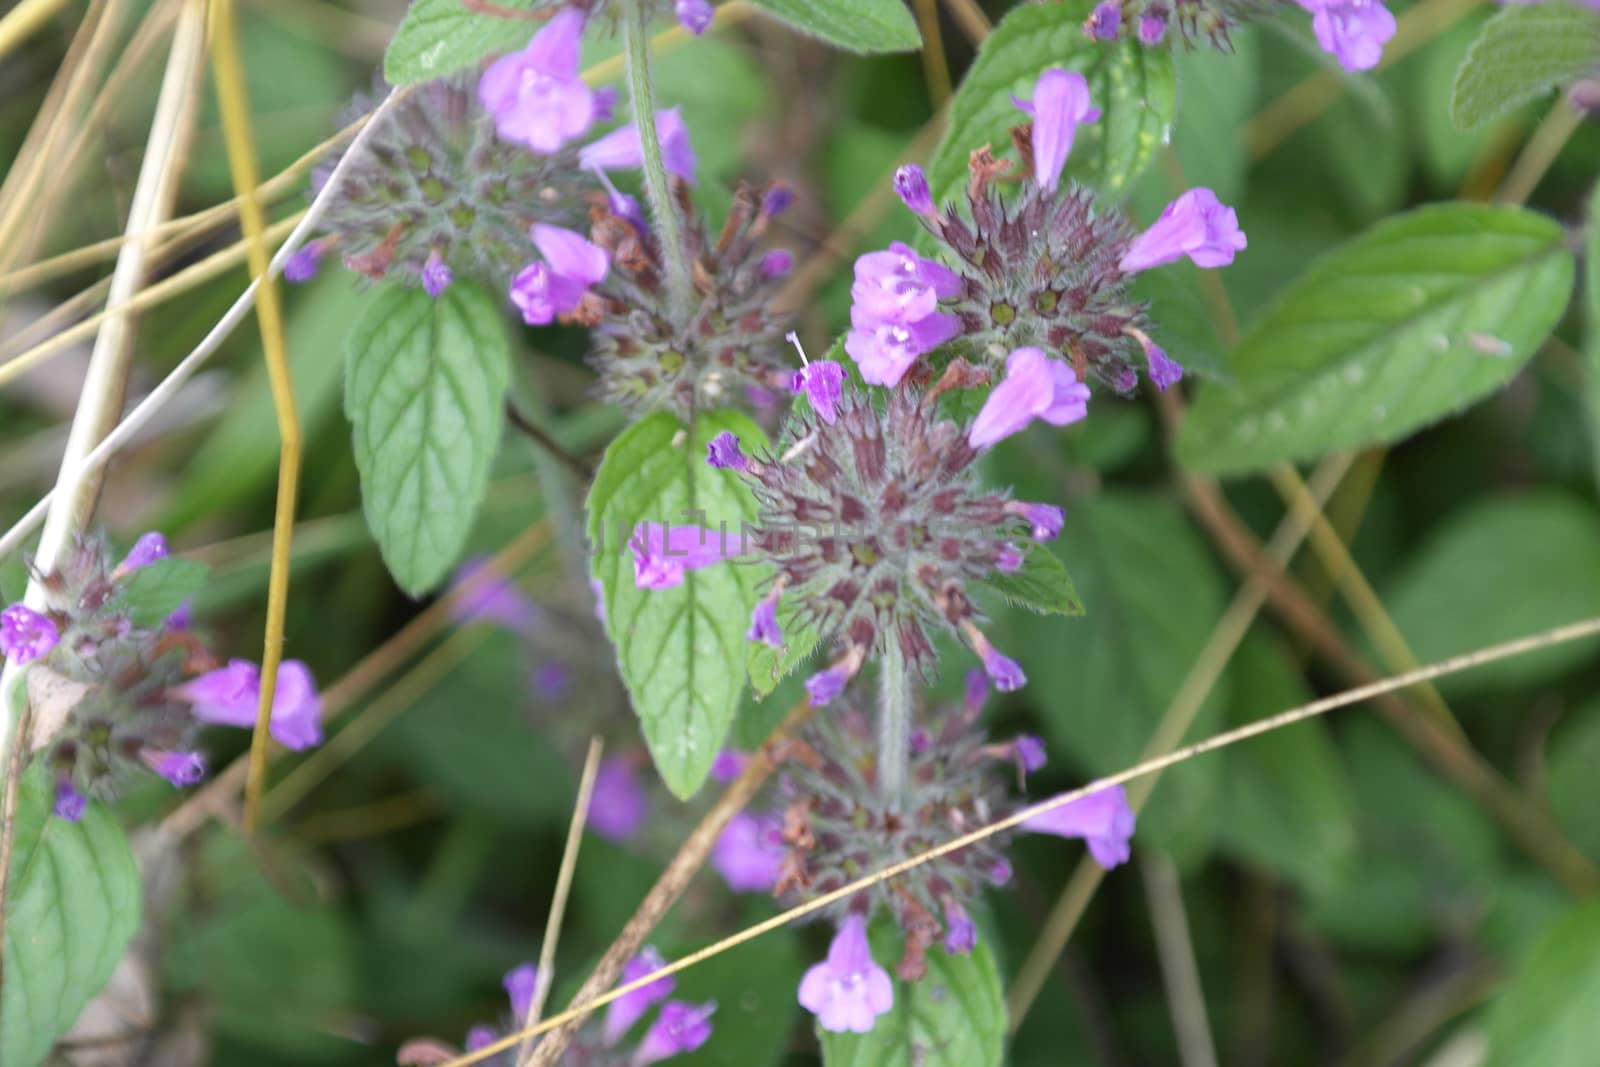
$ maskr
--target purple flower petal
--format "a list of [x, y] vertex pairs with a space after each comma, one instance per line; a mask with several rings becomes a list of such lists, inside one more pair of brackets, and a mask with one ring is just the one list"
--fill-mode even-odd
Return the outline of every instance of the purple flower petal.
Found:
[[[654, 1005], [670, 996], [675, 987], [675, 977], [665, 976], [619, 997], [608, 1006], [604, 1024], [605, 1041], [612, 1046]], [[647, 946], [624, 966], [620, 983], [627, 986], [665, 967], [666, 961], [655, 948]]]
[[717, 1008], [714, 1001], [696, 1005], [678, 1001], [672, 1001], [664, 1005], [656, 1020], [650, 1026], [631, 1060], [630, 1067], [646, 1067], [667, 1058], [696, 1050], [709, 1040], [712, 1030], [710, 1018]]
[[707, 0], [675, 0], [674, 9], [675, 16], [684, 29], [696, 36], [703, 35], [710, 26], [715, 14], [713, 5]]
[[894, 189], [904, 204], [915, 213], [929, 218], [937, 213], [931, 195], [930, 187], [923, 169], [915, 164], [906, 164], [897, 169], [893, 178]]
[[727, 824], [713, 847], [711, 862], [730, 889], [736, 892], [770, 892], [777, 881], [785, 853], [781, 838], [781, 822], [773, 815], [738, 812]]
[[634, 558], [636, 588], [662, 590], [682, 584], [686, 572], [719, 563], [743, 552], [742, 534], [692, 525], [668, 526], [657, 523], [646, 523], [636, 527], [630, 545]]
[[[580, 165], [587, 169], [609, 170], [616, 169], [636, 169], [642, 165], [642, 145], [636, 124], [630, 124], [611, 132], [582, 149], [579, 156]], [[680, 109], [674, 108], [656, 112], [656, 129], [661, 144], [665, 169], [671, 174], [693, 184], [696, 159]]]
[[819, 417], [828, 425], [832, 425], [836, 419], [838, 403], [841, 397], [846, 374], [845, 368], [841, 364], [831, 361], [809, 362], [795, 373], [792, 383], [794, 393], [803, 393]]
[[945, 907], [946, 917], [946, 933], [944, 945], [947, 952], [953, 955], [963, 955], [971, 953], [976, 946], [977, 940], [977, 932], [975, 924], [968, 913], [954, 900], [948, 900]]
[[87, 806], [87, 798], [73, 787], [66, 779], [58, 780], [53, 807], [53, 814], [66, 821], [75, 823], [80, 821]]
[[169, 557], [169, 547], [162, 533], [152, 531], [141, 535], [127, 555], [118, 565], [114, 573], [119, 576]]
[[439, 298], [453, 281], [453, 272], [440, 256], [437, 250], [431, 250], [421, 272], [421, 280], [424, 291], [431, 297]]
[[1127, 860], [1131, 853], [1130, 841], [1135, 829], [1136, 817], [1127, 800], [1125, 789], [1120, 784], [1102, 789], [1031, 817], [1022, 823], [1022, 828], [1034, 832], [1051, 834], [1063, 837], [1084, 839], [1092, 856], [1099, 865], [1108, 870]]
[[[450, 609], [451, 618], [459, 624], [483, 621], [494, 622], [514, 631], [524, 630], [532, 623], [537, 610], [532, 602], [520, 593], [515, 585], [505, 577], [493, 576], [480, 579], [465, 593], [454, 600]], [[487, 557], [476, 556], [462, 562], [451, 579], [451, 589], [463, 587], [482, 571], [487, 562]]]
[[478, 83], [479, 100], [494, 119], [500, 137], [526, 145], [539, 153], [555, 153], [567, 142], [585, 134], [595, 120], [598, 110], [596, 95], [578, 74], [579, 44], [585, 16], [569, 7], [554, 16], [533, 38], [523, 51], [502, 57], [489, 66]]
[[721, 431], [708, 442], [707, 448], [708, 452], [707, 461], [708, 465], [714, 468], [741, 471], [748, 470], [749, 460], [741, 450], [739, 438], [730, 431]]
[[18, 602], [0, 611], [0, 654], [18, 665], [29, 663], [48, 654], [60, 640], [60, 631], [50, 618]]
[[1199, 267], [1210, 269], [1230, 264], [1236, 252], [1247, 247], [1246, 235], [1239, 229], [1236, 211], [1220, 203], [1212, 191], [1202, 186], [1186, 192], [1168, 205], [1157, 220], [1134, 240], [1120, 261], [1119, 268], [1123, 273], [1131, 274], [1173, 262], [1186, 255]]
[[1035, 179], [1040, 189], [1055, 190], [1070, 152], [1077, 125], [1098, 121], [1101, 112], [1091, 104], [1087, 82], [1081, 74], [1051, 67], [1039, 76], [1031, 99], [1023, 109], [1033, 116], [1033, 144]]
[[1116, 0], [1103, 0], [1094, 9], [1085, 25], [1086, 34], [1093, 39], [1104, 41], [1115, 40], [1120, 31], [1121, 17], [1120, 5]]
[[178, 788], [194, 785], [204, 778], [206, 771], [206, 762], [199, 752], [146, 750], [141, 753], [141, 758], [149, 768]]
[[1313, 15], [1312, 29], [1319, 45], [1324, 51], [1335, 56], [1347, 71], [1362, 71], [1371, 69], [1380, 63], [1384, 46], [1395, 34], [1397, 27], [1395, 18], [1379, 0], [1296, 0], [1299, 4]]
[[537, 967], [531, 963], [524, 963], [509, 971], [503, 978], [502, 984], [508, 996], [514, 1017], [519, 1023], [527, 1016], [537, 989], [538, 975]]
[[585, 286], [597, 284], [607, 276], [609, 264], [606, 252], [579, 233], [569, 229], [543, 223], [535, 223], [530, 230], [532, 240], [553, 271]]
[[624, 842], [632, 838], [642, 826], [648, 814], [648, 800], [631, 763], [624, 758], [609, 758], [601, 762], [596, 774], [586, 824], [599, 835], [613, 841]]
[[863, 917], [853, 912], [844, 920], [830, 945], [827, 958], [811, 967], [803, 977], [798, 990], [798, 1003], [818, 1017], [819, 1026], [830, 1032], [868, 1033], [872, 1030], [877, 1017], [892, 1010], [894, 997], [893, 985], [886, 970], [872, 959]]
[[1008, 355], [1005, 379], [991, 391], [968, 433], [968, 443], [974, 448], [986, 448], [1022, 430], [1036, 417], [1055, 425], [1065, 425], [1084, 418], [1090, 393], [1087, 387], [1078, 381], [1072, 368], [1060, 361], [1052, 359], [1038, 348], [1022, 347]]

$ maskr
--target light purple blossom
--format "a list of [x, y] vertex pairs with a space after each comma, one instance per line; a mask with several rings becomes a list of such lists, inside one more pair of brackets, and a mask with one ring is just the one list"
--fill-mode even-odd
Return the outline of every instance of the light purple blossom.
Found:
[[29, 663], [48, 654], [60, 640], [60, 630], [50, 618], [18, 602], [0, 611], [0, 654], [18, 665]]
[[1119, 34], [1121, 22], [1121, 9], [1117, 0], [1103, 0], [1093, 10], [1084, 27], [1087, 35], [1092, 38], [1103, 41], [1114, 40]]
[[785, 276], [793, 269], [793, 254], [786, 249], [774, 249], [764, 254], [760, 262], [760, 270], [763, 277], [771, 279]]
[[1024, 562], [1024, 557], [1020, 550], [1014, 545], [1009, 543], [1002, 543], [997, 551], [995, 566], [1001, 573], [1013, 573], [1020, 569]]
[[1312, 14], [1312, 28], [1319, 45], [1324, 51], [1335, 56], [1347, 71], [1363, 71], [1378, 66], [1385, 45], [1395, 34], [1397, 26], [1395, 16], [1378, 0], [1296, 0], [1302, 7]]
[[1005, 379], [992, 390], [969, 430], [968, 442], [974, 449], [986, 448], [1020, 431], [1036, 418], [1057, 426], [1064, 426], [1084, 418], [1090, 394], [1088, 387], [1079, 381], [1073, 369], [1063, 361], [1052, 359], [1037, 347], [1022, 347], [1011, 352], [1007, 359]]
[[1209, 269], [1229, 265], [1233, 260], [1235, 253], [1247, 247], [1246, 235], [1239, 229], [1236, 211], [1220, 203], [1210, 188], [1198, 187], [1184, 193], [1166, 207], [1156, 222], [1135, 238], [1119, 264], [1120, 271], [1130, 274], [1173, 262], [1187, 255], [1196, 266]]
[[978, 651], [984, 669], [999, 692], [1010, 692], [1020, 688], [1026, 684], [1026, 677], [1019, 664], [987, 644]]
[[836, 418], [838, 405], [847, 373], [841, 364], [831, 361], [807, 362], [801, 369], [795, 372], [791, 381], [791, 390], [797, 394], [804, 394], [813, 408], [824, 423], [832, 425]]
[[852, 912], [843, 922], [831, 943], [826, 960], [812, 966], [803, 977], [798, 990], [798, 1003], [818, 1017], [820, 1027], [831, 1032], [867, 1033], [872, 1030], [877, 1017], [892, 1010], [894, 998], [893, 985], [886, 970], [873, 960], [866, 934], [865, 919]]
[[1102, 111], [1092, 106], [1087, 83], [1082, 74], [1053, 66], [1040, 74], [1030, 101], [1012, 97], [1013, 104], [1033, 117], [1032, 143], [1036, 184], [1042, 189], [1053, 190], [1056, 186], [1071, 150], [1077, 125], [1098, 121]]
[[779, 818], [770, 814], [741, 811], [732, 817], [718, 838], [713, 848], [711, 862], [730, 889], [736, 892], [770, 892], [776, 883], [785, 854]]
[[453, 271], [444, 261], [437, 250], [431, 250], [421, 271], [421, 280], [423, 288], [429, 297], [438, 298], [449, 287], [453, 280]]
[[113, 573], [115, 577], [120, 577], [169, 556], [169, 547], [162, 533], [151, 531], [140, 536], [125, 558], [120, 562]]
[[141, 759], [153, 771], [178, 788], [194, 785], [205, 777], [207, 763], [199, 752], [146, 750], [141, 753]]
[[[675, 979], [670, 974], [619, 997], [608, 1006], [604, 1023], [605, 1040], [608, 1045], [614, 1044], [654, 1005], [670, 996], [675, 987]], [[620, 985], [627, 985], [646, 977], [665, 966], [666, 961], [654, 947], [646, 946], [640, 953], [625, 964], [620, 981]]]
[[511, 283], [510, 299], [521, 310], [525, 322], [531, 325], [544, 325], [577, 309], [590, 286], [597, 284], [605, 278], [609, 267], [605, 251], [574, 231], [543, 223], [535, 223], [529, 233], [545, 261], [531, 264], [523, 269]]
[[858, 364], [863, 380], [869, 384], [894, 387], [918, 358], [957, 336], [961, 330], [960, 320], [952, 314], [937, 312], [909, 325], [882, 321], [853, 306], [851, 315], [853, 327], [846, 336], [846, 351]]
[[953, 955], [963, 955], [971, 953], [976, 946], [977, 940], [977, 932], [975, 924], [968, 913], [953, 898], [945, 901], [946, 931], [944, 945], [947, 952]]
[[785, 212], [792, 204], [794, 197], [793, 191], [787, 183], [778, 182], [771, 185], [763, 197], [760, 214], [768, 218], [774, 218]]
[[1140, 17], [1138, 28], [1138, 36], [1141, 43], [1147, 46], [1153, 46], [1159, 43], [1165, 35], [1167, 24], [1166, 18], [1161, 14], [1154, 12], [1147, 12]]
[[321, 241], [310, 241], [300, 247], [285, 262], [282, 269], [282, 278], [293, 284], [302, 284], [313, 279], [318, 271], [324, 247]]
[[[636, 169], [642, 165], [642, 147], [637, 124], [631, 124], [619, 128], [583, 148], [578, 161], [584, 168], [597, 170]], [[694, 184], [696, 159], [680, 109], [673, 108], [656, 112], [656, 129], [661, 145], [666, 172]]]
[[703, 35], [710, 26], [715, 14], [713, 5], [707, 0], [675, 0], [674, 9], [675, 16], [684, 29], [696, 36]]
[[741, 450], [739, 438], [733, 432], [724, 430], [718, 433], [707, 444], [707, 464], [714, 468], [741, 471], [748, 469], [750, 461]]
[[1064, 509], [1053, 505], [1015, 501], [1009, 501], [1005, 506], [1005, 512], [1016, 515], [1032, 525], [1032, 537], [1037, 541], [1051, 540], [1058, 536], [1065, 520]]
[[1032, 773], [1041, 769], [1046, 765], [1047, 757], [1044, 744], [1039, 737], [1032, 735], [1021, 735], [1013, 740], [1013, 750], [1020, 765], [1025, 773]]
[[625, 758], [610, 758], [602, 761], [596, 773], [586, 824], [599, 835], [615, 842], [625, 842], [634, 836], [643, 824], [648, 814], [648, 801], [633, 765]]
[[893, 178], [893, 184], [895, 191], [904, 204], [915, 213], [927, 217], [933, 217], [937, 212], [931, 196], [931, 190], [923, 168], [915, 164], [906, 164], [897, 169]]
[[[506, 577], [485, 575], [453, 601], [450, 610], [451, 619], [460, 624], [482, 621], [494, 622], [516, 632], [527, 628], [534, 619], [537, 610], [531, 601], [521, 594], [513, 583]], [[487, 557], [477, 556], [464, 561], [458, 568], [451, 581], [451, 588], [462, 588], [482, 572], [488, 561]]]
[[853, 313], [858, 309], [872, 321], [909, 325], [934, 313], [940, 299], [952, 299], [961, 293], [964, 284], [958, 274], [934, 260], [917, 255], [910, 247], [900, 242], [893, 242], [889, 250], [866, 253], [858, 257], [854, 266], [854, 282], [851, 289]]
[[743, 772], [749, 760], [749, 756], [735, 749], [722, 749], [715, 758], [711, 770], [711, 777], [720, 784], [726, 785], [737, 779]]
[[537, 989], [538, 977], [537, 967], [531, 963], [523, 963], [505, 974], [502, 984], [508, 996], [514, 1016], [519, 1022], [527, 1016]]
[[[233, 659], [227, 666], [196, 677], [175, 690], [175, 694], [193, 704], [193, 714], [200, 721], [249, 729], [254, 726], [260, 697], [260, 671], [254, 663]], [[280, 665], [269, 723], [270, 733], [279, 743], [292, 750], [303, 750], [322, 743], [320, 722], [321, 704], [311, 673], [303, 662], [285, 659]]]
[[630, 1063], [630, 1067], [644, 1067], [671, 1057], [696, 1050], [709, 1040], [712, 1030], [710, 1019], [717, 1007], [713, 1000], [697, 1005], [679, 1001], [671, 1001], [666, 1004], [646, 1032]]
[[80, 820], [87, 806], [87, 797], [78, 792], [67, 780], [63, 779], [57, 782], [53, 808], [54, 815], [74, 824]]
[[716, 564], [743, 552], [742, 534], [691, 525], [666, 526], [658, 523], [645, 523], [636, 527], [630, 544], [634, 557], [635, 584], [637, 588], [656, 590], [672, 588], [681, 585], [687, 572]]
[[854, 674], [854, 670], [847, 661], [841, 661], [811, 676], [804, 682], [811, 707], [823, 707], [830, 703], [840, 695]]
[[584, 15], [568, 7], [550, 19], [522, 51], [499, 58], [486, 69], [478, 85], [479, 100], [494, 119], [499, 136], [546, 154], [557, 152], [567, 142], [585, 134], [597, 117], [597, 96], [579, 74], [579, 54]]
[[1030, 831], [1085, 840], [1091, 855], [1102, 868], [1109, 870], [1126, 861], [1131, 853], [1130, 841], [1135, 829], [1136, 818], [1122, 785], [1108, 787], [1028, 818], [1022, 824], [1022, 828]]

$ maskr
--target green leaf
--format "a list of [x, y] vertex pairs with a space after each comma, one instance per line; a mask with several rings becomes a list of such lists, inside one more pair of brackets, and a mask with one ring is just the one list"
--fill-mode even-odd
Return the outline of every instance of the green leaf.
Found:
[[78, 824], [53, 817], [53, 784], [43, 766], [37, 766], [20, 782], [11, 874], [7, 890], [3, 985], [0, 989], [0, 1061], [10, 1067], [33, 1067], [43, 1061], [57, 1037], [71, 1027], [85, 1004], [103, 988], [139, 923], [141, 883], [128, 843], [114, 816], [102, 803], [91, 803]]
[[1584, 1067], [1594, 1062], [1594, 1051], [1600, 1040], [1600, 903], [1593, 901], [1575, 906], [1551, 926], [1532, 948], [1490, 1007], [1487, 1020], [1488, 1050], [1486, 1067]]
[[[878, 1017], [872, 1030], [863, 1035], [817, 1031], [826, 1067], [998, 1067], [1003, 1058], [1006, 1016], [1000, 978], [986, 939], [981, 939], [970, 955], [950, 955], [937, 946], [927, 952], [927, 973], [920, 982], [908, 983], [894, 977], [894, 1003], [891, 1011]], [[900, 957], [904, 943], [898, 930], [885, 920], [874, 924], [869, 936], [874, 959], [894, 976], [894, 964]]]
[[[804, 970], [795, 931], [776, 931], [774, 936], [761, 938], [704, 962], [681, 975], [674, 997], [694, 1003], [715, 1000], [718, 1004], [710, 1040], [696, 1051], [672, 1058], [673, 1067], [761, 1067], [785, 1061], [786, 1042], [774, 1039], [774, 1034], [790, 1032], [791, 1020], [800, 1012], [794, 995]], [[680, 958], [699, 945], [695, 944], [668, 958]], [[639, 898], [636, 894], [624, 915], [630, 915]], [[609, 940], [617, 926], [603, 933]]]
[[[1438, 529], [1394, 579], [1379, 590], [1395, 622], [1420, 662], [1427, 663], [1600, 614], [1600, 516], [1585, 501], [1553, 489], [1504, 497], [1488, 497], [1471, 506]], [[1444, 693], [1502, 691], [1544, 683], [1592, 659], [1600, 640], [1593, 639], [1556, 645], [1473, 669], [1439, 681]]]
[[901, 0], [755, 0], [756, 6], [794, 28], [844, 50], [865, 54], [913, 51], [921, 47], [921, 36], [916, 23], [909, 10]]
[[118, 605], [128, 612], [135, 626], [152, 627], [158, 625], [201, 589], [210, 569], [203, 563], [168, 557], [136, 569], [121, 582], [117, 598]]
[[1552, 89], [1591, 74], [1600, 68], [1600, 14], [1573, 2], [1510, 6], [1488, 22], [1467, 52], [1458, 70], [1451, 102], [1451, 120], [1462, 130], [1470, 129]]
[[1046, 547], [1032, 542], [1025, 549], [1023, 564], [1017, 571], [1007, 574], [996, 571], [980, 580], [981, 584], [999, 593], [1007, 602], [1044, 615], [1082, 615], [1084, 611], [1069, 573], [1061, 560]]
[[1566, 712], [1552, 734], [1545, 755], [1545, 776], [1550, 810], [1570, 841], [1593, 860], [1600, 861], [1600, 821], [1594, 818], [1594, 771], [1600, 764], [1600, 701], [1592, 700], [1580, 707]]
[[345, 410], [353, 426], [355, 459], [360, 472], [364, 511], [390, 571], [404, 591], [417, 596], [436, 585], [457, 561], [482, 498], [503, 423], [503, 400], [509, 377], [509, 349], [497, 303], [473, 283], [458, 281], [436, 300], [419, 289], [392, 288], [379, 292], [354, 330], [348, 346]]
[[[1107, 491], [1072, 508], [1056, 549], [1071, 565], [1086, 612], [1084, 619], [1036, 621], [1026, 633], [1031, 643], [1017, 646], [1049, 742], [1088, 774], [1111, 773], [1135, 764], [1223, 610], [1223, 585], [1205, 546], [1172, 503], [1149, 495]], [[1140, 818], [1142, 838], [1170, 850], [1185, 865], [1203, 854], [1215, 830], [1220, 771], [1215, 761], [1194, 760], [1167, 772]], [[1187, 735], [1192, 740], [1214, 732], [1228, 693], [1225, 678], [1213, 691]]]
[[1210, 187], [1224, 203], [1234, 204], [1245, 193], [1245, 176], [1250, 163], [1246, 139], [1239, 135], [1255, 109], [1259, 93], [1259, 33], [1254, 27], [1240, 26], [1229, 31], [1231, 46], [1227, 53], [1211, 48], [1175, 48], [1176, 79], [1182, 90], [1172, 133], [1172, 146], [1182, 166], [1183, 176], [1188, 185]]
[[1081, 73], [1088, 82], [1091, 100], [1103, 112], [1098, 122], [1078, 127], [1066, 174], [1084, 183], [1114, 194], [1128, 188], [1167, 137], [1176, 106], [1176, 83], [1169, 49], [1146, 49], [1130, 39], [1108, 44], [1089, 39], [1082, 27], [1093, 5], [1087, 0], [1015, 7], [985, 40], [950, 104], [948, 128], [931, 156], [926, 172], [936, 202], [949, 201], [966, 184], [969, 153], [988, 143], [998, 156], [1010, 147], [1010, 129], [1029, 120], [1010, 100], [1011, 95], [1029, 99], [1040, 72], [1058, 66]]
[[793, 598], [780, 599], [777, 613], [780, 629], [784, 637], [784, 645], [777, 650], [761, 642], [747, 642], [746, 662], [751, 684], [758, 697], [767, 697], [778, 684], [812, 654], [820, 643], [821, 633], [814, 624], [802, 624], [794, 617], [798, 607]]
[[691, 430], [666, 413], [654, 413], [623, 432], [608, 448], [588, 497], [588, 537], [594, 548], [591, 573], [602, 583], [608, 632], [618, 653], [619, 667], [659, 773], [673, 794], [686, 799], [701, 786], [737, 712], [746, 674], [745, 636], [763, 574], [746, 562], [729, 562], [687, 572], [681, 586], [658, 590], [636, 589], [629, 540], [639, 524], [700, 525], [737, 537], [742, 525], [756, 518], [756, 501], [735, 472], [708, 467], [705, 460], [709, 440], [724, 429], [737, 434], [746, 449], [758, 450], [767, 443], [762, 431], [744, 415], [722, 411], [700, 415]]
[[1582, 369], [1582, 401], [1590, 439], [1594, 476], [1600, 479], [1600, 182], [1591, 191], [1588, 207], [1588, 238], [1584, 259], [1584, 288], [1585, 348]]
[[[524, 47], [538, 27], [536, 23], [471, 11], [461, 0], [415, 0], [396, 30], [384, 57], [384, 78], [394, 86], [429, 81], [472, 66], [491, 55], [508, 53]], [[531, 0], [505, 0], [503, 6], [522, 9], [531, 8]]]
[[1512, 379], [1558, 321], [1572, 291], [1574, 265], [1558, 223], [1520, 208], [1459, 203], [1426, 207], [1387, 220], [1320, 259], [1282, 295], [1243, 338], [1228, 364], [1235, 384], [1203, 383], [1180, 432], [1176, 454], [1189, 467], [1216, 473], [1242, 472], [1337, 449], [1392, 442], [1485, 396]]

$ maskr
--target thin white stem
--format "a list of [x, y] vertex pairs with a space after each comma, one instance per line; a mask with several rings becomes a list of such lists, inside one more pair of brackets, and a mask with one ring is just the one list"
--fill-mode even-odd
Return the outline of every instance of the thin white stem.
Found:
[[892, 809], [899, 809], [904, 798], [908, 768], [913, 701], [904, 656], [895, 635], [891, 633], [886, 645], [886, 651], [880, 662], [879, 750], [877, 754], [879, 791], [884, 802]]

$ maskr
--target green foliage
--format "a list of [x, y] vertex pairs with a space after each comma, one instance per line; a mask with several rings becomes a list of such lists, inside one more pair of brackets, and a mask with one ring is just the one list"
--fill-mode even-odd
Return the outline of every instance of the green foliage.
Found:
[[439, 583], [458, 559], [484, 493], [503, 424], [503, 399], [509, 382], [509, 349], [498, 302], [472, 283], [459, 280], [436, 300], [417, 288], [388, 288], [372, 298], [349, 343], [344, 407], [354, 430], [354, 451], [361, 478], [364, 512], [392, 576], [405, 592], [419, 596]]
[[780, 599], [777, 615], [784, 642], [782, 647], [775, 649], [762, 642], [748, 642], [746, 652], [747, 667], [752, 686], [757, 696], [764, 697], [773, 691], [777, 685], [816, 650], [821, 640], [820, 630], [813, 624], [802, 624], [796, 619], [797, 603], [793, 598]]
[[620, 670], [657, 768], [669, 790], [686, 799], [704, 782], [737, 710], [746, 675], [745, 635], [762, 575], [752, 566], [731, 562], [687, 572], [681, 585], [663, 590], [636, 589], [629, 540], [639, 524], [699, 525], [737, 537], [742, 524], [755, 518], [755, 499], [733, 471], [710, 468], [706, 462], [707, 444], [719, 431], [732, 430], [748, 450], [765, 446], [765, 434], [746, 417], [732, 412], [711, 412], [687, 428], [666, 412], [646, 417], [619, 436], [607, 450], [588, 497], [588, 536], [593, 546], [592, 573], [602, 584], [608, 631], [617, 649]]
[[797, 30], [841, 49], [862, 54], [902, 52], [917, 49], [921, 44], [920, 32], [909, 10], [901, 0], [753, 0], [758, 7]]
[[[414, 0], [395, 32], [384, 57], [384, 78], [394, 86], [433, 80], [475, 65], [488, 56], [515, 51], [523, 47], [538, 27], [535, 23], [471, 11], [458, 0]], [[532, 6], [531, 0], [508, 0], [501, 6], [524, 9]]]
[[1488, 1053], [1485, 1063], [1494, 1067], [1516, 1067], [1537, 1064], [1541, 1067], [1579, 1067], [1593, 1062], [1595, 1049], [1600, 1042], [1600, 989], [1600, 901], [1577, 904], [1555, 922], [1537, 942], [1492, 1005], [1487, 1017]]
[[[1396, 624], [1421, 662], [1427, 663], [1600, 614], [1600, 517], [1589, 503], [1554, 490], [1485, 499], [1439, 527], [1395, 579], [1379, 588]], [[1589, 640], [1554, 646], [1486, 665], [1440, 681], [1445, 692], [1501, 691], [1544, 683], [1592, 658], [1598, 642]]]
[[1568, 838], [1593, 861], [1600, 861], [1600, 821], [1594, 819], [1595, 769], [1600, 766], [1600, 701], [1591, 701], [1567, 712], [1552, 734], [1545, 754], [1546, 790], [1551, 811]]
[[[927, 953], [927, 974], [920, 982], [908, 983], [895, 978], [893, 1010], [877, 1019], [872, 1031], [864, 1035], [818, 1032], [826, 1067], [998, 1067], [1003, 1058], [1006, 1015], [1000, 979], [987, 939], [982, 938], [970, 955], [949, 955], [937, 946]], [[893, 974], [893, 965], [902, 953], [900, 932], [886, 922], [878, 922], [868, 933], [874, 959]]]
[[[1116, 772], [1136, 763], [1181, 682], [1193, 664], [1222, 611], [1222, 585], [1204, 547], [1177, 508], [1167, 501], [1144, 495], [1107, 490], [1071, 509], [1056, 549], [1072, 566], [1086, 613], [1082, 620], [1033, 620], [1027, 632], [1035, 643], [1017, 648], [1030, 681], [1027, 692], [1037, 700], [1047, 741], [1092, 776]], [[1167, 771], [1140, 820], [1142, 839], [1174, 851], [1181, 860], [1193, 861], [1205, 852], [1214, 829], [1219, 795], [1218, 763], [1201, 759]], [[1213, 733], [1229, 689], [1220, 683], [1206, 703], [1188, 737], [1193, 739]]]
[[1600, 184], [1596, 184], [1591, 192], [1588, 204], [1588, 240], [1585, 247], [1583, 300], [1585, 329], [1582, 374], [1582, 400], [1590, 437], [1593, 475], [1600, 479]]
[[[780, 1062], [785, 1054], [784, 1042], [775, 1038], [786, 1031], [785, 1021], [799, 1012], [794, 995], [804, 968], [794, 931], [777, 931], [691, 969], [682, 975], [673, 996], [692, 1002], [717, 1001], [712, 1037], [700, 1050], [672, 1058], [671, 1062], [686, 1067], [763, 1067]], [[747, 913], [750, 922], [757, 916]]]
[[1241, 341], [1228, 363], [1234, 384], [1204, 383], [1183, 425], [1178, 444], [1178, 458], [1193, 469], [1235, 474], [1338, 449], [1394, 441], [1484, 396], [1511, 379], [1556, 324], [1571, 294], [1574, 266], [1557, 223], [1524, 209], [1459, 203], [1426, 207], [1387, 220], [1322, 258], [1284, 293]]
[[1451, 118], [1460, 130], [1472, 129], [1552, 89], [1600, 71], [1600, 14], [1574, 2], [1508, 6], [1485, 25], [1463, 60], [1457, 74], [1451, 104]]
[[201, 563], [169, 557], [141, 567], [124, 579], [117, 595], [119, 606], [128, 612], [133, 622], [140, 627], [157, 626], [202, 588], [210, 568]]
[[1007, 574], [996, 571], [982, 580], [982, 584], [998, 593], [1008, 603], [1044, 615], [1083, 615], [1084, 609], [1078, 597], [1070, 575], [1061, 560], [1046, 547], [1030, 541], [1024, 548], [1023, 564], [1017, 571]]
[[1112, 194], [1128, 189], [1167, 137], [1176, 106], [1176, 82], [1168, 49], [1146, 49], [1130, 39], [1107, 45], [1087, 38], [1082, 25], [1093, 4], [1087, 1], [1018, 6], [1000, 22], [984, 43], [951, 102], [947, 129], [928, 162], [927, 175], [935, 202], [944, 202], [957, 195], [966, 182], [969, 152], [988, 143], [998, 156], [1010, 149], [1010, 129], [1029, 120], [1010, 100], [1011, 95], [1029, 99], [1040, 72], [1058, 66], [1084, 74], [1093, 104], [1103, 111], [1098, 122], [1078, 128], [1066, 175]]
[[5, 908], [4, 983], [0, 990], [0, 1061], [11, 1067], [32, 1067], [43, 1062], [55, 1040], [73, 1024], [84, 1005], [103, 988], [136, 929], [140, 918], [140, 880], [126, 839], [113, 814], [102, 804], [92, 802], [76, 825], [52, 815], [54, 785], [45, 767], [35, 766], [23, 779], [18, 790], [12, 861]]

